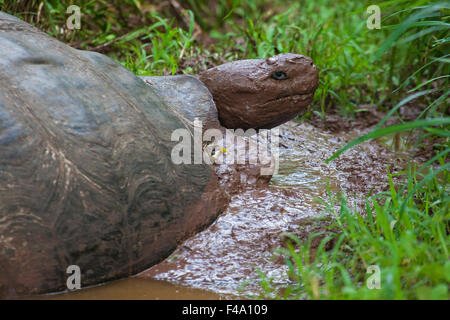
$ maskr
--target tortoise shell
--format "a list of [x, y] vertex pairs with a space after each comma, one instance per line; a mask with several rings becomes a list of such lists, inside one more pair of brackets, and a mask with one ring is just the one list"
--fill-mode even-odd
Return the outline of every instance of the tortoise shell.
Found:
[[102, 54], [77, 50], [58, 41], [19, 19], [0, 12], [0, 298], [66, 290], [67, 272], [68, 265], [79, 265], [82, 287], [138, 273], [168, 256], [183, 239], [212, 222], [222, 210], [224, 201], [214, 171], [207, 164], [175, 165], [171, 160], [171, 150], [177, 142], [171, 141], [171, 133], [178, 128], [191, 128], [177, 111], [190, 105], [179, 96], [189, 95], [198, 112], [214, 116], [216, 111], [209, 92], [201, 82], [192, 77], [183, 77], [171, 82], [166, 79], [162, 87], [158, 85], [158, 80], [154, 77], [155, 87], [150, 86], [120, 65]]

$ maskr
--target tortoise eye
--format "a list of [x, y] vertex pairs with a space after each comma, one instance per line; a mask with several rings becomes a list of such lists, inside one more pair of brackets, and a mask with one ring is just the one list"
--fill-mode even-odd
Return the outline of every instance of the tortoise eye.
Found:
[[286, 73], [282, 71], [276, 71], [272, 73], [271, 77], [276, 80], [283, 80], [288, 79], [288, 77]]

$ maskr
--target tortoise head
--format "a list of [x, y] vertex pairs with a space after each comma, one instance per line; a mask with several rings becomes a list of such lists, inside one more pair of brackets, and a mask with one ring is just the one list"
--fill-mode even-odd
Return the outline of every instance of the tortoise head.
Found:
[[294, 118], [297, 114], [301, 114], [312, 101], [316, 89], [318, 85], [318, 71], [311, 58], [299, 54], [285, 53], [265, 59], [242, 60], [224, 64], [213, 68], [199, 74], [199, 78], [208, 88], [212, 95], [219, 113], [219, 120], [224, 127], [235, 129], [240, 128], [244, 129], [253, 128], [257, 129], [274, 127]]

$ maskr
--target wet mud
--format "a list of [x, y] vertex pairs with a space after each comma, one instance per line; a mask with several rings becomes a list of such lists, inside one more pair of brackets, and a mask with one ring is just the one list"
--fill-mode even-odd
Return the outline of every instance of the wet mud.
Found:
[[161, 281], [150, 279], [128, 278], [89, 288], [60, 294], [50, 294], [37, 297], [32, 297], [32, 299], [57, 300], [84, 300], [88, 299], [103, 300], [114, 300], [118, 299], [123, 300], [198, 300], [215, 300], [232, 299], [234, 296], [217, 294], [212, 292], [175, 285], [165, 281]]
[[[254, 297], [261, 293], [259, 271], [272, 279], [273, 284], [282, 286], [290, 283], [285, 262], [276, 253], [276, 249], [282, 247], [285, 241], [284, 232], [292, 233], [305, 241], [309, 234], [316, 231], [317, 226], [309, 223], [311, 217], [328, 217], [330, 213], [319, 199], [328, 202], [327, 187], [333, 193], [343, 193], [350, 203], [364, 210], [364, 199], [367, 194], [387, 190], [387, 166], [392, 173], [402, 171], [411, 157], [417, 154], [417, 149], [407, 152], [395, 151], [378, 141], [368, 141], [349, 150], [329, 164], [324, 163], [334, 152], [351, 140], [371, 130], [378, 121], [368, 121], [374, 118], [374, 114], [368, 113], [359, 119], [354, 120], [351, 128], [343, 121], [337, 121], [338, 117], [330, 117], [330, 123], [314, 121], [300, 123], [292, 121], [280, 126], [280, 160], [278, 174], [274, 175], [269, 183], [259, 183], [240, 186], [240, 190], [232, 196], [231, 201], [224, 213], [208, 228], [185, 241], [170, 257], [133, 278], [118, 281], [112, 284], [63, 295], [51, 297], [72, 299], [107, 298], [113, 297], [124, 299], [137, 297], [134, 292], [138, 292], [140, 298], [174, 299], [179, 298], [221, 299]], [[317, 246], [320, 242], [319, 238], [311, 247]], [[192, 296], [190, 289], [197, 294]]]
[[387, 166], [392, 173], [402, 171], [411, 155], [404, 152], [395, 152], [375, 141], [366, 142], [353, 148], [331, 163], [326, 164], [325, 160], [346, 143], [355, 138], [371, 130], [378, 121], [368, 122], [370, 126], [357, 126], [352, 129], [332, 131], [315, 126], [311, 123], [298, 123], [291, 121], [281, 126], [280, 153], [280, 167], [278, 172], [265, 187], [250, 187], [233, 197], [227, 209], [209, 228], [187, 240], [165, 261], [140, 274], [138, 278], [163, 280], [189, 287], [202, 289], [223, 294], [237, 294], [245, 297], [258, 295], [261, 291], [258, 271], [262, 272], [276, 284], [283, 285], [290, 282], [283, 259], [276, 258], [275, 250], [284, 244], [283, 232], [293, 233], [302, 239], [307, 239], [312, 227], [307, 224], [308, 218], [330, 214], [318, 199], [328, 202], [327, 186], [332, 193], [341, 192], [347, 197], [348, 202], [364, 210], [364, 199], [367, 194], [387, 190]]

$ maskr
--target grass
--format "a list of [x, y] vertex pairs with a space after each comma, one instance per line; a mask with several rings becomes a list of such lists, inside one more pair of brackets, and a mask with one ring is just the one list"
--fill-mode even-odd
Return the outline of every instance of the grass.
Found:
[[[279, 254], [283, 255], [289, 268], [290, 278], [296, 283], [286, 288], [282, 294], [272, 286], [269, 279], [263, 278], [265, 293], [261, 298], [302, 299], [449, 299], [448, 285], [450, 281], [449, 238], [448, 240], [450, 214], [447, 184], [449, 179], [447, 171], [440, 178], [434, 172], [430, 172], [427, 179], [413, 167], [406, 172], [402, 172], [408, 182], [397, 191], [390, 178], [390, 191], [367, 198], [366, 215], [351, 209], [344, 196], [330, 196], [328, 207], [335, 217], [335, 221], [327, 228], [334, 231], [323, 239], [313, 258], [310, 257], [310, 244], [313, 238], [321, 235], [321, 233], [312, 234], [306, 244], [291, 234], [286, 248], [279, 250]], [[373, 274], [368, 272], [370, 266], [380, 268], [380, 289], [370, 289], [367, 284]], [[335, 244], [331, 250], [325, 250], [325, 243], [333, 239]], [[339, 211], [333, 209], [336, 203], [341, 206]], [[420, 185], [416, 179], [420, 177], [425, 182]]]
[[[450, 268], [449, 255], [450, 242], [448, 173], [449, 133], [448, 101], [449, 89], [449, 2], [409, 0], [379, 2], [382, 28], [371, 30], [366, 27], [368, 1], [339, 1], [323, 0], [290, 2], [281, 0], [177, 1], [186, 11], [175, 11], [168, 1], [118, 0], [77, 0], [82, 12], [81, 30], [67, 30], [65, 22], [69, 15], [64, 11], [73, 1], [0, 0], [0, 8], [38, 26], [51, 35], [77, 48], [95, 50], [106, 54], [137, 74], [160, 75], [198, 72], [216, 64], [239, 59], [267, 57], [282, 52], [295, 52], [310, 56], [320, 70], [320, 84], [310, 111], [305, 114], [305, 118], [316, 114], [324, 120], [329, 112], [337, 112], [347, 117], [353, 117], [371, 104], [387, 112], [374, 131], [348, 144], [338, 154], [362, 141], [385, 135], [399, 135], [406, 130], [417, 130], [421, 135], [421, 141], [428, 139], [434, 142], [435, 155], [421, 168], [412, 167], [401, 173], [404, 183], [394, 185], [390, 174], [386, 177], [390, 184], [389, 192], [368, 196], [366, 212], [355, 212], [342, 195], [330, 195], [328, 206], [335, 219], [312, 259], [310, 243], [317, 234], [312, 234], [309, 241], [303, 242], [291, 235], [286, 247], [278, 252], [285, 256], [293, 283], [281, 293], [270, 284], [270, 280], [261, 275], [264, 298], [323, 299], [449, 299]], [[412, 103], [425, 105], [423, 113], [414, 122], [403, 122], [398, 113], [399, 108]], [[369, 289], [366, 284], [368, 278], [367, 267], [376, 265], [380, 269], [381, 289]], [[398, 124], [384, 128], [387, 118], [397, 117]], [[333, 240], [333, 250], [326, 250], [325, 242]], [[340, 203], [340, 211], [333, 211], [335, 203]]]
[[[187, 8], [192, 9], [190, 18], [205, 29], [204, 33], [213, 45], [205, 45], [200, 36], [194, 39], [192, 24], [183, 27], [169, 6], [160, 7], [145, 1], [127, 0], [123, 1], [87, 0], [77, 1], [82, 13], [80, 30], [66, 30], [65, 21], [69, 15], [65, 12], [71, 1], [46, 0], [39, 11], [41, 1], [36, 0], [24, 1], [0, 0], [0, 8], [39, 26], [50, 34], [78, 48], [96, 50], [107, 54], [137, 74], [157, 75], [183, 73], [196, 73], [206, 68], [205, 59], [213, 64], [245, 58], [262, 58], [283, 52], [296, 52], [311, 56], [320, 70], [320, 86], [316, 93], [314, 109], [323, 116], [328, 109], [337, 105], [341, 113], [353, 117], [360, 105], [376, 103], [382, 104], [386, 96], [386, 84], [392, 82], [387, 76], [392, 68], [388, 60], [375, 64], [368, 57], [374, 54], [385, 35], [384, 30], [367, 30], [365, 9], [368, 5], [362, 1], [344, 1], [335, 3], [329, 0], [288, 2], [284, 1], [217, 1], [215, 10], [210, 9], [207, 1], [179, 1]], [[393, 74], [394, 82], [400, 81]]]
[[[226, 1], [197, 1], [178, 1], [187, 10], [189, 23], [181, 23], [171, 6], [162, 1], [113, 0], [85, 0], [77, 1], [82, 13], [81, 30], [67, 30], [65, 22], [69, 15], [65, 11], [72, 1], [50, 0], [45, 1], [33, 0], [0, 0], [0, 8], [39, 26], [50, 34], [78, 48], [96, 50], [107, 54], [137, 74], [157, 75], [183, 73], [197, 73], [212, 64], [247, 58], [263, 58], [282, 52], [296, 52], [311, 56], [320, 70], [320, 86], [316, 93], [313, 110], [323, 117], [330, 108], [336, 107], [341, 114], [352, 117], [362, 109], [360, 105], [373, 104], [387, 108], [398, 102], [394, 98], [403, 94], [394, 95], [389, 94], [402, 83], [406, 85], [421, 83], [423, 76], [432, 79], [428, 75], [420, 72], [410, 79], [410, 68], [423, 61], [429, 63], [434, 54], [423, 54], [423, 52], [444, 50], [445, 44], [432, 48], [425, 42], [407, 42], [381, 57], [380, 45], [391, 30], [384, 25], [399, 23], [407, 12], [396, 14], [396, 8], [414, 1], [400, 1], [400, 5], [385, 6], [381, 3], [383, 18], [381, 30], [369, 30], [366, 26], [368, 1], [335, 1], [325, 0], [292, 2], [280, 0]], [[431, 25], [423, 31], [445, 32], [445, 25]], [[204, 30], [202, 36], [194, 37], [194, 22]], [[434, 68], [434, 72], [443, 75], [445, 70]], [[415, 1], [418, 6], [426, 1]], [[432, 63], [428, 71], [438, 64]]]
[[[435, 51], [427, 62], [405, 80], [395, 91], [400, 90], [421, 70], [431, 78], [413, 86], [407, 93], [415, 93], [405, 98], [393, 107], [373, 131], [352, 141], [335, 153], [327, 162], [331, 161], [348, 149], [364, 141], [413, 129], [424, 129], [422, 138], [432, 135], [443, 138], [445, 142], [438, 146], [439, 152], [419, 168], [409, 166], [408, 170], [396, 174], [404, 176], [404, 184], [394, 185], [392, 175], [388, 173], [389, 191], [366, 198], [366, 212], [353, 211], [343, 195], [337, 196], [330, 195], [329, 203], [324, 203], [335, 217], [335, 221], [321, 232], [311, 235], [306, 243], [292, 235], [288, 235], [287, 248], [277, 251], [285, 257], [293, 284], [285, 288], [282, 293], [271, 285], [270, 280], [262, 275], [262, 286], [265, 290], [263, 298], [303, 299], [449, 299], [450, 267], [449, 251], [450, 245], [450, 213], [449, 180], [447, 155], [450, 151], [448, 131], [450, 120], [446, 115], [447, 110], [448, 82], [442, 87], [441, 94], [430, 103], [415, 121], [382, 128], [383, 124], [403, 105], [412, 100], [440, 89], [417, 90], [443, 78], [448, 78], [448, 63], [446, 51], [434, 50], [449, 41], [440, 31], [449, 29], [449, 24], [439, 22], [443, 11], [450, 8], [448, 3], [427, 4], [415, 3], [407, 10], [408, 16], [392, 27], [393, 31], [375, 53], [375, 61], [391, 48], [391, 55], [395, 55], [398, 47], [410, 41], [428, 52]], [[322, 240], [316, 252], [311, 256], [311, 243], [313, 238], [325, 233], [328, 229], [334, 230]], [[326, 244], [331, 241], [335, 244], [332, 250], [326, 250]], [[341, 205], [339, 211], [334, 210], [336, 202]], [[375, 289], [372, 281], [375, 276], [378, 285]], [[436, 68], [428, 68], [433, 62], [438, 64]], [[427, 115], [436, 116], [425, 120], [420, 120]], [[419, 44], [425, 42], [425, 48]], [[430, 166], [437, 161], [438, 165]], [[438, 125], [438, 129], [432, 127]]]

